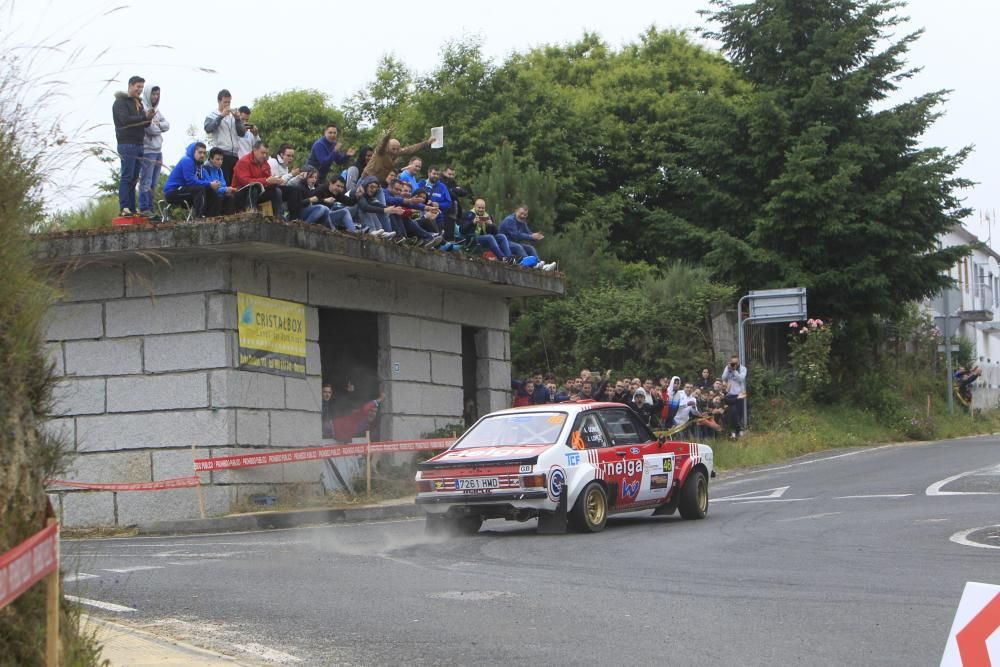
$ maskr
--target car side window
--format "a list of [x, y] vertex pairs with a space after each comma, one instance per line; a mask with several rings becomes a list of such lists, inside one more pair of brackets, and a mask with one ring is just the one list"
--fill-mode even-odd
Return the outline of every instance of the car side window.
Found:
[[602, 448], [607, 446], [607, 441], [603, 430], [596, 415], [592, 413], [579, 416], [570, 437], [570, 446], [574, 449], [583, 449]]
[[600, 417], [606, 427], [613, 446], [640, 444], [643, 440], [635, 422], [626, 410], [619, 409], [601, 410]]

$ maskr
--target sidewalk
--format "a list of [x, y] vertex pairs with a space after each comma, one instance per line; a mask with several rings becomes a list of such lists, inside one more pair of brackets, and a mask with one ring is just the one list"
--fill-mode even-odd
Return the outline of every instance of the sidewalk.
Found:
[[102, 645], [101, 659], [109, 660], [111, 667], [195, 666], [202, 667], [235, 667], [247, 663], [239, 663], [236, 659], [182, 642], [172, 640], [110, 621], [91, 616], [84, 616], [81, 620], [81, 626], [87, 629], [93, 629], [98, 640]]
[[254, 512], [201, 519], [193, 519], [150, 522], [138, 525], [138, 534], [188, 534], [248, 531], [341, 523], [352, 523], [377, 520], [422, 517], [424, 512], [415, 504], [414, 496], [396, 499], [369, 504], [338, 508], [283, 510]]

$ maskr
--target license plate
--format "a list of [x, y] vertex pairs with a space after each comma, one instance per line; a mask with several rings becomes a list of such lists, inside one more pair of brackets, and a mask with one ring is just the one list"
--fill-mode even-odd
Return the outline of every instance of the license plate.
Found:
[[483, 478], [463, 478], [455, 480], [455, 488], [458, 490], [470, 490], [493, 489], [499, 488], [500, 485], [498, 477], [487, 477]]

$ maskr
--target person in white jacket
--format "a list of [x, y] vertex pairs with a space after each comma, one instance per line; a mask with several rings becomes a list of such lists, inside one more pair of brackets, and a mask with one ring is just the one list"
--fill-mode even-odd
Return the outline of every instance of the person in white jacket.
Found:
[[229, 90], [223, 89], [217, 94], [218, 107], [206, 116], [204, 124], [204, 131], [210, 135], [212, 146], [220, 148], [223, 153], [223, 173], [227, 183], [233, 183], [233, 171], [239, 158], [239, 150], [240, 138], [244, 137], [248, 131], [241, 117], [231, 106], [232, 96]]
[[158, 185], [162, 163], [162, 133], [170, 130], [170, 125], [159, 109], [161, 90], [159, 86], [152, 86], [143, 90], [143, 106], [145, 111], [155, 111], [149, 124], [145, 129], [143, 148], [143, 157], [141, 162], [138, 198], [138, 207], [141, 215], [152, 215], [154, 193]]

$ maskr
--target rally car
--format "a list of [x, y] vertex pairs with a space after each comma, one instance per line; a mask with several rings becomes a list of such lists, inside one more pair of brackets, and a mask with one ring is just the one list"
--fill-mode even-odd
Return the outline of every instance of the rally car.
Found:
[[714, 476], [713, 451], [708, 445], [656, 438], [629, 407], [616, 403], [580, 401], [501, 410], [479, 419], [451, 448], [418, 466], [416, 502], [425, 509], [428, 532], [476, 533], [485, 519], [498, 518], [522, 521], [539, 518], [539, 533], [565, 532], [567, 525], [584, 532], [598, 532], [604, 528], [609, 515], [653, 509], [655, 515], [671, 515], [676, 509], [684, 519], [704, 519], [708, 510], [708, 480]]

